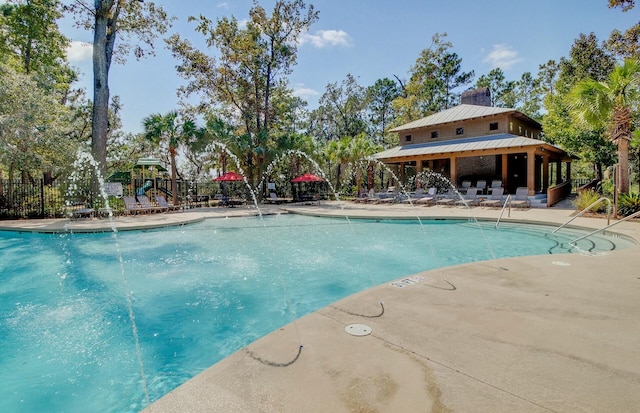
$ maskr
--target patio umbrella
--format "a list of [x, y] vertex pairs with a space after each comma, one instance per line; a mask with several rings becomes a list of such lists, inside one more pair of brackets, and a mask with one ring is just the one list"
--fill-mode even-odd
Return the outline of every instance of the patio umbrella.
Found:
[[305, 182], [321, 182], [325, 180], [315, 175], [307, 173], [297, 177], [291, 180], [292, 183]]
[[218, 177], [212, 180], [218, 182], [225, 181], [240, 181], [245, 180], [243, 176], [235, 172], [231, 171], [224, 174], [219, 177]]

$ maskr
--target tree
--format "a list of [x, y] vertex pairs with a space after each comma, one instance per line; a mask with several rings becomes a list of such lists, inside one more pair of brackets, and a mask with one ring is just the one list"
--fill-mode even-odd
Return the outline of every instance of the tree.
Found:
[[495, 107], [499, 107], [514, 108], [515, 106], [513, 100], [513, 91], [515, 87], [515, 82], [511, 81], [506, 81], [503, 70], [499, 68], [495, 68], [490, 71], [488, 75], [483, 75], [478, 78], [475, 87], [477, 88], [488, 87], [491, 93], [491, 105]]
[[146, 54], [153, 55], [154, 41], [158, 35], [165, 33], [171, 21], [161, 7], [157, 7], [153, 2], [118, 0], [96, 0], [92, 3], [85, 0], [75, 0], [65, 8], [77, 16], [77, 26], [93, 31], [93, 75], [94, 81], [92, 125], [92, 155], [98, 163], [101, 174], [105, 176], [107, 161], [107, 143], [110, 127], [108, 118], [110, 93], [109, 86], [109, 74], [113, 58], [117, 63], [125, 63], [127, 54], [133, 52], [136, 58], [141, 58]]
[[10, 5], [4, 5], [4, 25], [7, 30], [0, 30], [0, 55], [14, 54], [19, 60], [21, 69], [27, 74], [32, 73], [46, 74], [51, 68], [63, 65], [65, 61], [65, 50], [69, 43], [68, 39], [59, 32], [56, 20], [62, 17], [60, 2], [56, 0], [13, 0]]
[[143, 120], [144, 132], [146, 138], [156, 146], [163, 146], [167, 148], [171, 166], [171, 176], [173, 201], [177, 203], [177, 168], [176, 159], [177, 151], [181, 143], [186, 142], [197, 133], [195, 123], [189, 119], [181, 119], [176, 111], [171, 111], [165, 115], [157, 114], [150, 115]]
[[615, 151], [614, 145], [608, 143], [603, 128], [594, 128], [586, 124], [577, 123], [572, 120], [568, 95], [576, 83], [586, 79], [603, 80], [611, 71], [615, 64], [612, 57], [599, 45], [596, 37], [592, 33], [588, 36], [581, 34], [575, 41], [571, 49], [569, 58], [563, 58], [556, 64], [553, 60], [541, 66], [538, 77], [541, 90], [546, 92], [544, 103], [547, 113], [542, 120], [545, 139], [551, 143], [558, 144], [570, 153], [579, 157], [586, 162], [591, 162], [597, 179], [603, 179], [603, 167], [611, 164]]
[[410, 79], [405, 88], [406, 96], [398, 100], [410, 99], [414, 96], [413, 103], [418, 106], [421, 116], [446, 109], [457, 104], [460, 95], [454, 90], [469, 84], [474, 76], [474, 72], [461, 72], [461, 65], [462, 60], [456, 53], [449, 51], [453, 46], [451, 42], [445, 41], [446, 33], [436, 34], [432, 38], [432, 43], [430, 47], [422, 51], [410, 73]]
[[[609, 49], [618, 56], [625, 58], [633, 57], [640, 58], [640, 23], [634, 25], [623, 33], [618, 30], [613, 30], [607, 43]], [[609, 8], [617, 7], [621, 7], [623, 12], [626, 12], [632, 9], [635, 5], [635, 0], [609, 0]]]
[[387, 129], [395, 118], [395, 111], [393, 107], [393, 101], [402, 95], [402, 91], [399, 85], [394, 81], [385, 77], [384, 79], [379, 79], [371, 86], [366, 89], [369, 117], [372, 128], [373, 142], [382, 143]]
[[297, 43], [299, 35], [307, 30], [319, 17], [311, 4], [308, 8], [302, 0], [283, 1], [276, 1], [271, 17], [256, 1], [249, 12], [249, 20], [243, 29], [235, 17], [219, 19], [215, 24], [204, 16], [189, 18], [199, 23], [195, 29], [206, 37], [207, 46], [217, 48], [219, 53], [217, 60], [196, 49], [177, 34], [166, 40], [173, 54], [181, 63], [178, 67], [178, 73], [189, 81], [179, 92], [182, 97], [198, 94], [202, 95], [202, 106], [217, 106], [234, 124], [243, 125], [236, 138], [247, 144], [243, 156], [249, 180], [253, 182], [264, 162], [264, 154], [270, 139], [275, 113], [273, 94], [288, 94], [286, 75], [290, 74], [297, 57]]
[[632, 112], [640, 102], [640, 61], [636, 59], [627, 59], [623, 64], [616, 67], [606, 80], [601, 82], [590, 79], [579, 82], [572, 90], [570, 95], [571, 101], [571, 107], [578, 118], [595, 127], [607, 125], [610, 136], [610, 140], [616, 144], [618, 149], [619, 179], [618, 191], [624, 193], [629, 192], [629, 143], [631, 139], [631, 120]]
[[6, 64], [0, 62], [0, 164], [6, 165], [11, 179], [16, 171], [21, 171], [25, 177], [53, 168], [59, 170], [70, 165], [78, 143], [64, 136], [63, 132], [66, 128], [67, 108], [62, 105], [50, 94], [40, 86], [33, 76], [17, 72]]
[[328, 140], [335, 140], [344, 137], [352, 137], [367, 130], [367, 125], [365, 112], [367, 107], [366, 89], [359, 85], [355, 77], [349, 73], [339, 86], [337, 82], [328, 84], [324, 93], [319, 100], [319, 107], [310, 113], [310, 133], [319, 139]]

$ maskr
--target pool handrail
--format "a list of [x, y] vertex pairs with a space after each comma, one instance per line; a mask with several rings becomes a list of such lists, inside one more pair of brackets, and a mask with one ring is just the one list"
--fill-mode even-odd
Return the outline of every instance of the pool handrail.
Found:
[[511, 205], [511, 194], [508, 194], [504, 204], [502, 208], [501, 212], [496, 222], [495, 227], [497, 229], [504, 212], [508, 204], [509, 208], [509, 215], [510, 217]]
[[618, 224], [626, 221], [637, 216], [640, 216], [640, 211], [636, 211], [636, 212], [619, 220], [600, 229], [595, 230], [574, 240], [569, 243], [571, 244], [575, 244], [576, 242], [581, 240], [601, 231], [607, 230], [608, 229]]
[[577, 218], [581, 216], [595, 206], [604, 200], [606, 200], [608, 204], [607, 212], [607, 225], [611, 224], [610, 223], [612, 205], [610, 199], [606, 197], [601, 197], [574, 216], [551, 232], [553, 234], [559, 230], [564, 227]]

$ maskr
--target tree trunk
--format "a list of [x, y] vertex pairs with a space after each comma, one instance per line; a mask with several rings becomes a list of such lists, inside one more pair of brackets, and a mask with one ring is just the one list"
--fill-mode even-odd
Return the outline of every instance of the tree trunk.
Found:
[[619, 193], [628, 193], [630, 189], [629, 176], [629, 140], [625, 138], [621, 138], [618, 142], [618, 159], [619, 167], [618, 190]]
[[98, 165], [99, 170], [103, 178], [106, 174], [106, 160], [107, 144], [109, 91], [108, 80], [109, 62], [107, 58], [107, 33], [109, 4], [104, 4], [109, 2], [100, 2], [96, 1], [96, 7], [93, 50], [94, 99], [93, 106], [92, 129], [92, 154]]
[[177, 195], [177, 178], [176, 155], [176, 148], [170, 146], [169, 150], [171, 163], [171, 177], [172, 197], [172, 201], [176, 206], [179, 203]]

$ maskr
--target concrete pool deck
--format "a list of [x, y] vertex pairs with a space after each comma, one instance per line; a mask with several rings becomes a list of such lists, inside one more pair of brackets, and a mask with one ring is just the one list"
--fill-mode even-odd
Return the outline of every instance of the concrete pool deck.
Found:
[[[502, 259], [467, 264], [408, 275], [402, 288], [386, 283], [346, 298], [279, 329], [212, 366], [145, 409], [146, 412], [624, 412], [638, 411], [640, 404], [640, 245], [599, 255], [566, 254]], [[286, 211], [319, 215], [374, 217], [469, 218], [496, 220], [501, 210], [481, 208], [437, 207], [415, 207], [408, 205], [366, 205], [343, 202], [308, 206], [304, 205], [260, 206], [264, 215]], [[176, 213], [115, 219], [119, 230], [180, 224], [213, 217], [253, 215], [257, 210], [244, 208], [205, 208]], [[82, 220], [20, 221], [0, 222], [0, 228], [45, 231], [66, 228], [75, 232], [103, 228], [106, 220]], [[571, 218], [575, 210], [560, 208], [512, 210], [503, 220], [560, 224]], [[611, 230], [640, 240], [640, 222], [626, 222]], [[596, 229], [606, 226], [606, 218], [577, 218], [572, 225]], [[352, 324], [364, 324], [372, 330], [367, 336], [353, 336], [344, 331]]]

